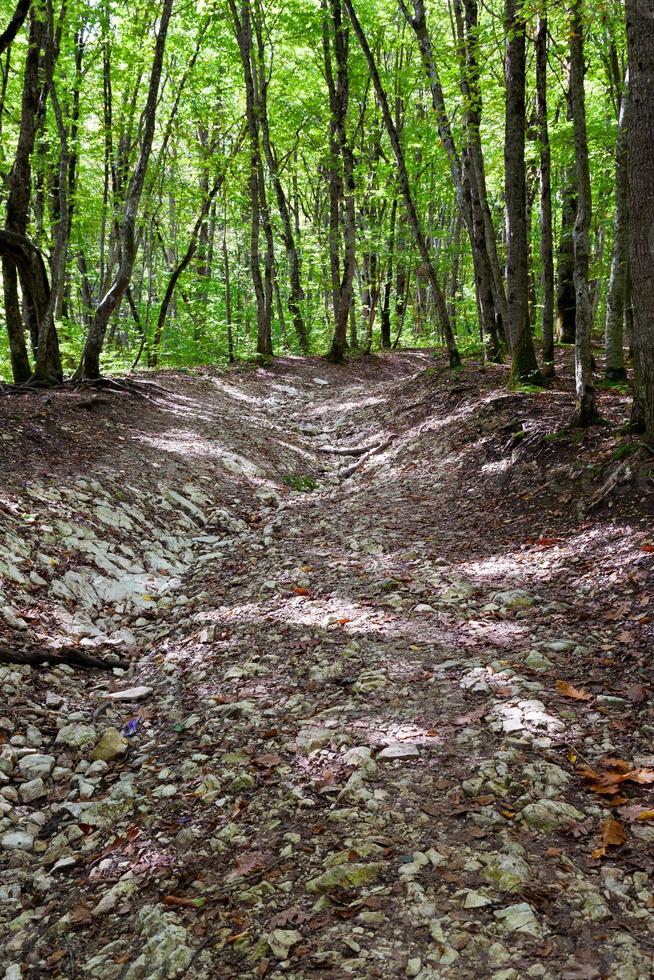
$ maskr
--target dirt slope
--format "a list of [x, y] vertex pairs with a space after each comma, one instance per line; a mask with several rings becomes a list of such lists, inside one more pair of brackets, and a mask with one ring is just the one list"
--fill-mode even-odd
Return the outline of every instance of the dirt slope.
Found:
[[[29, 650], [74, 645], [96, 655], [129, 659], [133, 666], [105, 673], [0, 665], [0, 965], [7, 977], [171, 978], [176, 977], [589, 977], [642, 978], [653, 974], [654, 720], [651, 707], [652, 495], [647, 472], [597, 509], [585, 508], [624, 445], [609, 425], [581, 435], [562, 430], [572, 404], [569, 381], [542, 395], [505, 393], [502, 368], [451, 375], [422, 351], [357, 360], [342, 370], [315, 359], [280, 359], [269, 369], [160, 375], [134, 393], [58, 394], [3, 400], [3, 488], [0, 494], [0, 647]], [[601, 410], [614, 424], [625, 414], [624, 398], [607, 393]]]

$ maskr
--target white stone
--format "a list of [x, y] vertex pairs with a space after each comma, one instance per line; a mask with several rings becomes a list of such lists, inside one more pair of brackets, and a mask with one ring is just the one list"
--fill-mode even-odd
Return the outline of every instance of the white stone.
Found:
[[20, 850], [30, 852], [33, 850], [34, 842], [34, 837], [29, 833], [21, 831], [13, 831], [4, 835], [0, 840], [0, 845], [6, 850]]
[[138, 686], [132, 688], [106, 693], [104, 698], [111, 701], [136, 701], [144, 699], [153, 693], [153, 688], [146, 686]]
[[384, 761], [411, 759], [419, 757], [420, 753], [418, 746], [411, 743], [395, 743], [385, 748], [377, 755], [376, 759]]

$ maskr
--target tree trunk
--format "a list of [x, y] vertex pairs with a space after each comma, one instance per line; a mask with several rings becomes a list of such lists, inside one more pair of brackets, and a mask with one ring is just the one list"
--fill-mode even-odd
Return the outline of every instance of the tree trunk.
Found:
[[478, 6], [476, 0], [463, 0], [465, 11], [465, 31], [463, 27], [459, 0], [455, 0], [455, 12], [465, 47], [465, 67], [462, 89], [467, 102], [466, 123], [471, 169], [471, 178], [475, 185], [483, 220], [487, 257], [490, 268], [495, 310], [499, 316], [501, 333], [507, 332], [508, 314], [508, 302], [498, 255], [496, 235], [488, 202], [484, 161], [481, 137], [482, 92], [480, 83]]
[[387, 260], [380, 315], [381, 333], [381, 348], [387, 350], [391, 348], [391, 333], [390, 304], [393, 278], [395, 243], [395, 233], [397, 209], [397, 197], [393, 196], [391, 209], [389, 235], [387, 246]]
[[259, 241], [262, 222], [262, 210], [266, 203], [260, 199], [261, 184], [259, 178], [261, 167], [258, 109], [253, 71], [252, 32], [249, 0], [242, 0], [240, 16], [234, 0], [228, 0], [241, 57], [245, 84], [247, 129], [250, 145], [249, 174], [248, 183], [251, 213], [250, 266], [257, 309], [257, 353], [264, 355], [273, 354], [270, 316], [272, 297], [272, 279], [265, 284], [261, 272], [260, 248]]
[[[20, 124], [17, 147], [10, 176], [5, 225], [8, 231], [24, 236], [27, 232], [28, 216], [31, 188], [31, 157], [34, 149], [38, 108], [41, 89], [40, 80], [41, 53], [45, 42], [45, 24], [33, 9], [30, 15], [30, 31], [24, 71]], [[13, 377], [16, 383], [24, 383], [32, 376], [24, 334], [24, 329], [18, 291], [18, 275], [15, 264], [8, 260], [3, 260], [2, 268], [5, 310]]]
[[548, 24], [545, 4], [547, 0], [543, 0], [543, 12], [539, 15], [536, 37], [536, 83], [540, 176], [540, 250], [543, 299], [542, 329], [543, 333], [543, 375], [551, 378], [554, 373], [554, 270], [551, 179], [551, 154], [549, 138], [547, 86]]
[[574, 143], [576, 164], [577, 210], [573, 233], [574, 253], [574, 279], [576, 302], [575, 373], [576, 401], [576, 424], [587, 427], [597, 419], [592, 369], [591, 333], [592, 329], [592, 309], [588, 277], [590, 256], [589, 237], [592, 212], [592, 204], [586, 121], [584, 77], [584, 39], [582, 17], [582, 0], [572, 0], [570, 12], [570, 84], [574, 129]]
[[[335, 313], [335, 329], [329, 358], [337, 363], [343, 361], [347, 344], [347, 327], [353, 296], [353, 282], [356, 259], [355, 249], [356, 241], [354, 159], [352, 149], [347, 137], [346, 122], [349, 97], [348, 59], [349, 39], [347, 28], [343, 23], [341, 0], [329, 0], [333, 38], [325, 20], [323, 20], [323, 40], [332, 122], [343, 164], [343, 193], [344, 260]], [[335, 80], [331, 69], [330, 46], [333, 42], [337, 70]], [[332, 276], [334, 259], [332, 254]]]
[[265, 71], [261, 7], [257, 4], [257, 16], [255, 23], [257, 42], [259, 74], [258, 84], [259, 122], [265, 156], [276, 199], [282, 227], [282, 238], [286, 252], [289, 269], [289, 282], [290, 290], [287, 302], [301, 351], [306, 355], [309, 351], [309, 338], [302, 312], [304, 294], [301, 283], [300, 258], [295, 239], [291, 213], [285, 192], [280, 179], [278, 161], [270, 137], [267, 103], [267, 91], [268, 83]]
[[523, 6], [518, 0], [506, 0], [506, 57], [505, 64], [506, 86], [505, 171], [505, 188], [507, 231], [507, 248], [508, 326], [512, 356], [512, 381], [537, 383], [540, 379], [529, 322], [528, 295], [528, 252], [526, 210], [525, 132], [526, 124], [525, 90], [526, 72], [526, 38]]
[[0, 35], [0, 56], [10, 46], [24, 22], [26, 18], [31, 4], [31, 0], [18, 0], [14, 13], [7, 27]]
[[397, 164], [399, 185], [402, 192], [409, 222], [433, 296], [442, 333], [447, 346], [451, 368], [459, 366], [461, 361], [447, 311], [447, 304], [435, 270], [418, 216], [411, 189], [404, 156], [396, 127], [390, 112], [387, 96], [382, 84], [373, 54], [355, 11], [352, 0], [344, 0], [355, 33], [364, 54], [382, 112], [385, 125]]
[[620, 103], [618, 129], [615, 153], [615, 191], [612, 259], [607, 301], [605, 332], [605, 378], [610, 381], [626, 381], [626, 373], [624, 359], [624, 334], [625, 300], [628, 254], [629, 247], [628, 234], [628, 121], [629, 95], [628, 82], [626, 78]]
[[631, 291], [634, 316], [633, 353], [634, 357], [634, 424], [650, 437], [654, 436], [654, 159], [651, 152], [654, 142], [654, 0], [626, 0], [630, 101], [630, 123], [628, 131], [628, 192], [630, 223], [629, 240]]
[[74, 380], [97, 380], [100, 376], [100, 358], [107, 327], [112, 314], [117, 310], [130, 282], [137, 251], [136, 223], [142, 192], [153, 143], [156, 113], [165, 47], [173, 0], [164, 0], [159, 24], [149, 82], [147, 99], [142, 118], [143, 126], [139, 157], [128, 187], [120, 234], [121, 254], [117, 273], [108, 291], [101, 300], [95, 311], [80, 364], [74, 376]]
[[[469, 159], [461, 163], [452, 134], [439, 75], [427, 27], [424, 0], [413, 0], [413, 18], [404, 0], [399, 1], [405, 17], [412, 27], [417, 38], [425, 71], [429, 80], [433, 108], [437, 115], [439, 134], [448, 157], [450, 172], [455, 189], [458, 208], [467, 230], [471, 245], [478, 305], [482, 321], [482, 330], [489, 339], [489, 355], [492, 361], [501, 362], [501, 351], [497, 337], [495, 308], [491, 281], [492, 272], [486, 244], [486, 234], [482, 212], [475, 186], [476, 201], [473, 206], [473, 191], [471, 185]], [[462, 73], [466, 71], [464, 54], [462, 61]], [[467, 92], [467, 81], [463, 84]], [[465, 46], [465, 39], [460, 39]]]

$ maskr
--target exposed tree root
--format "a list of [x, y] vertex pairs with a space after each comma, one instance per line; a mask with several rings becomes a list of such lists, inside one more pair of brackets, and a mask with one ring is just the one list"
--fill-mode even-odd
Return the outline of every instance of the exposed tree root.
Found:
[[341, 479], [347, 479], [354, 474], [363, 463], [377, 453], [385, 451], [394, 441], [394, 435], [384, 442], [365, 451], [365, 453], [354, 463], [340, 472]]
[[358, 447], [346, 448], [342, 448], [330, 446], [322, 446], [318, 447], [318, 451], [324, 453], [342, 456], [359, 457], [378, 449], [379, 445], [373, 446]]
[[6, 647], [0, 647], [0, 663], [35, 666], [37, 667], [45, 663], [54, 666], [65, 664], [71, 667], [83, 669], [96, 669], [108, 671], [118, 668], [126, 669], [130, 667], [130, 662], [121, 660], [105, 660], [85, 653], [75, 648], [63, 648], [55, 652], [43, 649], [35, 649], [28, 651], [11, 650]]
[[602, 504], [613, 492], [617, 486], [633, 480], [641, 464], [650, 457], [654, 457], [654, 448], [642, 442], [640, 446], [628, 459], [623, 461], [613, 469], [602, 486], [584, 506], [584, 512], [589, 513]]

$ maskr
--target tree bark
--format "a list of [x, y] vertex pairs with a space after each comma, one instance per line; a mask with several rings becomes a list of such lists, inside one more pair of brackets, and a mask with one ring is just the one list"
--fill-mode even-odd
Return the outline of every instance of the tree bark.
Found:
[[624, 356], [624, 327], [626, 282], [629, 244], [628, 235], [628, 156], [629, 98], [628, 79], [625, 80], [620, 101], [618, 128], [615, 153], [615, 190], [612, 258], [607, 300], [605, 331], [605, 378], [610, 381], [626, 381], [626, 374]]
[[272, 279], [267, 276], [265, 284], [261, 271], [260, 236], [262, 221], [262, 210], [265, 206], [265, 200], [260, 200], [261, 188], [260, 177], [261, 163], [258, 106], [253, 69], [253, 42], [249, 0], [242, 0], [240, 16], [234, 0], [228, 0], [240, 53], [244, 77], [246, 100], [246, 116], [250, 148], [249, 171], [248, 183], [251, 209], [250, 266], [257, 309], [257, 353], [266, 356], [272, 355], [271, 317], [272, 307]]
[[[482, 322], [482, 330], [488, 339], [490, 360], [501, 362], [501, 350], [497, 335], [491, 264], [489, 259], [486, 242], [486, 231], [475, 183], [473, 192], [469, 162], [469, 158], [462, 164], [453, 137], [439, 74], [427, 26], [424, 0], [413, 0], [413, 17], [404, 0], [398, 0], [405, 17], [413, 29], [417, 39], [425, 71], [429, 81], [433, 107], [436, 112], [439, 134], [447, 155], [451, 175], [455, 190], [458, 208], [467, 230], [471, 245], [478, 305]], [[466, 71], [464, 54], [462, 61], [462, 72]]]
[[546, 0], [543, 0], [543, 8], [538, 20], [536, 39], [536, 83], [540, 180], [540, 250], [543, 297], [542, 329], [543, 335], [543, 375], [551, 378], [554, 373], [554, 272], [551, 173], [551, 154], [549, 138], [547, 78], [548, 28]]
[[541, 378], [536, 359], [529, 321], [528, 296], [528, 254], [526, 208], [525, 134], [526, 124], [525, 84], [526, 80], [526, 36], [523, 6], [519, 0], [506, 0], [506, 55], [505, 64], [506, 86], [505, 168], [506, 227], [507, 247], [508, 326], [512, 356], [512, 381], [537, 383]]
[[7, 27], [0, 35], [0, 57], [14, 40], [26, 19], [31, 4], [31, 0], [18, 0], [14, 13]]
[[481, 139], [482, 94], [480, 80], [478, 41], [479, 29], [477, 0], [463, 0], [465, 11], [465, 28], [461, 11], [461, 0], [455, 0], [454, 6], [460, 35], [464, 44], [465, 68], [462, 78], [462, 92], [467, 102], [466, 125], [470, 157], [471, 177], [481, 210], [488, 263], [490, 267], [495, 309], [498, 315], [500, 332], [504, 334], [507, 330], [508, 316], [508, 302], [497, 249], [497, 239], [488, 202], [484, 160]]
[[100, 358], [107, 327], [112, 314], [117, 310], [130, 283], [137, 250], [136, 223], [140, 202], [154, 138], [155, 121], [167, 34], [174, 0], [163, 0], [163, 5], [150, 75], [147, 98], [142, 117], [143, 131], [141, 140], [139, 157], [128, 187], [120, 232], [121, 255], [117, 273], [108, 291], [101, 300], [95, 311], [80, 363], [73, 380], [97, 380], [100, 376]]
[[[5, 225], [8, 231], [24, 236], [27, 231], [29, 205], [31, 193], [31, 157], [34, 149], [36, 130], [36, 122], [41, 92], [40, 71], [42, 50], [45, 42], [45, 24], [33, 9], [30, 15], [30, 30], [24, 72], [20, 123], [17, 146], [10, 176]], [[11, 261], [4, 259], [2, 267], [5, 311], [13, 376], [15, 383], [24, 383], [32, 376], [25, 338], [18, 289], [18, 274], [15, 266]]]
[[[346, 129], [346, 122], [349, 99], [348, 55], [349, 37], [347, 27], [343, 22], [341, 0], [329, 0], [331, 19], [331, 31], [323, 19], [323, 41], [332, 123], [343, 165], [343, 203], [344, 259], [335, 313], [335, 329], [329, 358], [337, 363], [343, 362], [347, 345], [348, 321], [353, 298], [353, 282], [356, 259], [355, 248], [356, 242], [354, 157]], [[330, 44], [333, 44], [336, 69], [335, 79], [331, 68]], [[334, 258], [332, 254], [332, 276]]]
[[592, 212], [592, 202], [586, 122], [584, 74], [584, 28], [582, 20], [582, 0], [572, 0], [570, 12], [570, 86], [573, 115], [577, 195], [577, 211], [573, 233], [574, 253], [574, 279], [576, 302], [575, 373], [576, 399], [577, 403], [575, 422], [581, 426], [588, 426], [597, 419], [592, 370], [591, 333], [592, 329], [592, 308], [588, 277], [590, 257], [589, 237]]
[[258, 115], [264, 152], [277, 203], [282, 229], [282, 239], [286, 252], [289, 269], [289, 283], [290, 289], [287, 302], [301, 351], [306, 355], [309, 351], [309, 337], [302, 311], [304, 296], [301, 281], [300, 258], [295, 239], [290, 207], [279, 174], [279, 165], [270, 136], [267, 102], [268, 81], [264, 69], [264, 46], [262, 28], [262, 14], [260, 4], [256, 4], [257, 16], [255, 20], [259, 71], [258, 93], [259, 109]]
[[630, 220], [629, 241], [631, 292], [634, 316], [633, 348], [634, 364], [634, 400], [633, 423], [650, 437], [654, 436], [654, 159], [651, 152], [654, 142], [654, 0], [626, 0], [630, 103], [630, 125], [628, 131], [628, 195]]
[[439, 324], [448, 350], [450, 367], [458, 367], [461, 361], [447, 311], [447, 304], [432, 261], [413, 198], [404, 156], [396, 127], [390, 112], [387, 96], [382, 84], [373, 54], [355, 11], [352, 0], [344, 0], [355, 33], [364, 54], [382, 112], [385, 125], [397, 164], [399, 185], [403, 196], [409, 222], [432, 293], [438, 316]]

